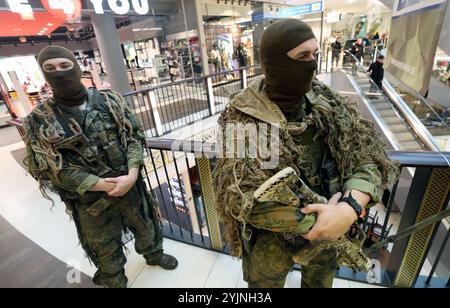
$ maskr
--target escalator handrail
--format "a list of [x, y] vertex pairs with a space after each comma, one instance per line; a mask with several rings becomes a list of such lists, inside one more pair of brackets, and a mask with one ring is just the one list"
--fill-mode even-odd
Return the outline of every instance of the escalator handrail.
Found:
[[[411, 94], [417, 98], [427, 106], [434, 114], [439, 120], [442, 124], [444, 124], [450, 131], [450, 127], [446, 122], [436, 111], [430, 104], [421, 94], [410, 88], [408, 88], [408, 91], [412, 92]], [[388, 80], [384, 79], [384, 81], [388, 83], [391, 87], [393, 87], [391, 83]], [[393, 77], [398, 80], [395, 76], [391, 76]]]
[[389, 98], [396, 106], [400, 111], [410, 126], [419, 137], [431, 151], [441, 151], [434, 137], [430, 132], [423, 124], [417, 116], [406, 103], [398, 94], [392, 86], [388, 81], [384, 80], [383, 84], [385, 91]]
[[[398, 94], [392, 86], [387, 80], [383, 80], [383, 84], [385, 89], [386, 94], [390, 100], [397, 108], [408, 123], [412, 129], [426, 146], [427, 146], [429, 150], [434, 151], [440, 152], [441, 151], [438, 144], [436, 142], [434, 137], [414, 113], [411, 109], [402, 98]], [[366, 70], [357, 58], [350, 52], [347, 51], [360, 68], [362, 68], [365, 72]], [[373, 82], [369, 77], [371, 83]]]

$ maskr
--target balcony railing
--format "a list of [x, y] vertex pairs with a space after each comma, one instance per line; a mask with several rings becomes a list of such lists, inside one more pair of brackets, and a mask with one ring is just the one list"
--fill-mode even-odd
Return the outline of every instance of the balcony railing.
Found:
[[144, 90], [129, 92], [124, 95], [128, 102], [133, 108], [137, 116], [143, 125], [147, 137], [154, 137], [164, 135], [174, 130], [212, 116], [223, 111], [228, 101], [230, 94], [237, 92], [246, 87], [249, 83], [262, 76], [261, 67], [253, 66], [233, 70], [225, 71], [210, 75], [176, 81], [172, 83], [166, 83], [150, 87]]
[[[228, 248], [223, 242], [221, 232], [222, 226], [215, 208], [215, 196], [211, 173], [214, 167], [214, 144], [192, 141], [187, 142], [165, 139], [147, 139], [148, 150], [146, 176], [148, 187], [156, 196], [162, 218], [162, 225], [166, 237], [203, 248], [228, 253]], [[411, 179], [408, 172], [403, 172], [401, 178], [384, 192], [383, 197], [384, 217], [370, 209], [361, 225], [368, 235], [367, 245], [378, 242], [393, 234], [391, 215], [399, 215], [397, 210], [401, 209], [401, 217], [398, 230], [402, 230], [446, 208], [448, 204], [448, 198], [450, 178], [450, 153], [428, 152], [389, 152], [389, 157], [400, 161], [402, 170], [408, 168], [416, 169]], [[380, 265], [377, 283], [386, 286], [419, 287], [449, 287], [448, 241], [449, 233], [449, 222], [444, 220], [418, 231], [409, 237], [400, 240], [369, 256], [380, 261]], [[346, 268], [340, 268], [336, 273], [337, 277], [366, 282], [366, 273], [353, 272]]]

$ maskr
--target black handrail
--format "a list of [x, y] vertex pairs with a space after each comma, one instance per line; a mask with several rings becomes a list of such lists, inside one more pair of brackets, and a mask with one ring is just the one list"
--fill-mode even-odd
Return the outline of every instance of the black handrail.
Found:
[[[396, 206], [404, 204], [403, 213], [400, 228], [411, 226], [414, 222], [409, 220], [412, 214], [416, 212], [425, 195], [419, 195], [424, 187], [424, 177], [429, 177], [428, 171], [450, 167], [450, 152], [421, 152], [399, 151], [387, 151], [389, 158], [400, 161], [400, 170], [409, 167], [416, 167], [416, 172], [413, 178], [401, 177], [402, 184], [399, 186], [400, 179], [395, 182], [384, 201], [386, 208], [384, 221], [378, 223], [377, 214], [368, 209], [364, 226], [370, 224], [377, 229], [377, 233], [364, 228], [371, 235], [370, 240], [376, 241], [378, 236], [379, 242], [390, 235], [391, 212], [393, 213]], [[183, 140], [148, 138], [146, 140], [149, 151], [153, 165], [156, 180], [159, 180], [158, 173], [164, 168], [166, 183], [172, 178], [177, 177], [180, 183], [180, 172], [186, 172], [177, 167], [182, 162], [175, 157], [174, 152], [184, 153], [187, 169], [190, 177], [193, 171], [192, 167], [197, 165], [194, 174], [198, 171], [198, 162], [204, 157], [209, 158], [214, 157], [219, 143], [188, 140]], [[195, 233], [193, 237], [179, 236], [176, 232], [167, 230], [164, 236], [192, 245], [228, 254], [226, 246], [219, 250], [212, 248], [212, 236], [208, 231], [203, 235], [201, 225]], [[392, 267], [398, 258], [410, 257], [404, 253], [396, 251], [395, 253], [391, 251], [393, 258], [389, 259], [389, 264], [382, 265], [382, 277], [379, 283], [385, 286], [392, 286], [392, 276], [399, 273], [396, 266]], [[343, 268], [336, 273], [337, 277], [358, 281], [365, 280], [359, 273], [352, 273]], [[176, 171], [170, 176], [167, 172], [169, 166], [165, 165], [170, 162], [164, 159], [163, 153], [172, 154], [173, 159], [170, 163], [170, 168]], [[198, 209], [207, 211], [203, 202], [197, 203], [194, 198], [196, 209], [190, 215], [194, 215], [199, 219]], [[397, 194], [397, 188], [405, 184], [410, 185], [406, 200], [402, 193]], [[158, 167], [154, 164], [153, 152], [160, 154], [163, 164]], [[444, 241], [438, 255], [434, 262], [433, 270], [435, 271], [440, 261], [441, 252], [445, 247], [446, 241]], [[166, 195], [173, 195], [172, 187], [168, 184]], [[163, 204], [159, 206], [163, 209], [167, 201], [162, 198], [158, 201]], [[441, 283], [442, 277], [438, 279], [433, 279], [433, 283]], [[188, 163], [188, 156], [196, 161], [192, 164]], [[403, 243], [396, 243], [393, 247], [399, 249]], [[429, 250], [422, 256], [429, 259]], [[172, 223], [178, 225], [174, 215]], [[426, 283], [430, 283], [431, 272]], [[378, 259], [378, 255], [372, 255], [373, 258]], [[402, 226], [403, 218], [407, 222]], [[204, 185], [198, 181], [196, 185]], [[169, 224], [172, 222], [167, 215]], [[199, 192], [202, 197], [204, 197], [203, 192]], [[192, 230], [186, 229], [186, 234]], [[416, 286], [422, 286], [419, 282]], [[192, 191], [192, 183], [188, 182], [191, 186]], [[210, 161], [214, 165], [214, 160]], [[213, 211], [209, 206], [209, 211]], [[426, 279], [421, 275], [421, 279]], [[158, 186], [162, 185], [158, 182]]]
[[[402, 167], [431, 167], [435, 168], [440, 167], [450, 167], [450, 152], [417, 151], [387, 151], [388, 156], [392, 159], [399, 161]], [[159, 150], [176, 151], [201, 154], [210, 155], [215, 153], [215, 144], [210, 142], [205, 142], [189, 140], [181, 141], [172, 139], [156, 138], [148, 138], [146, 141], [148, 148]]]

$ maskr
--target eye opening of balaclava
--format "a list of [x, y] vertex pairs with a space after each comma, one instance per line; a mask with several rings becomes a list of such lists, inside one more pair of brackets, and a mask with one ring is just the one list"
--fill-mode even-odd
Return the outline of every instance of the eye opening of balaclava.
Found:
[[[84, 86], [81, 82], [82, 73], [75, 57], [71, 51], [61, 46], [52, 45], [44, 48], [39, 52], [37, 59], [46, 80], [52, 88], [53, 94], [53, 99], [58, 103], [69, 106], [77, 106], [82, 104], [86, 100], [87, 94], [86, 88]], [[55, 59], [58, 58], [63, 58], [68, 60], [73, 63], [73, 67], [66, 70], [49, 71], [43, 67], [44, 62], [50, 59]]]
[[276, 22], [267, 27], [262, 36], [260, 46], [260, 58], [261, 64], [265, 77], [266, 91], [269, 98], [275, 102], [282, 110], [286, 116], [291, 115], [298, 109], [306, 93], [311, 90], [312, 82], [317, 65], [316, 60], [306, 61], [296, 61], [288, 56], [288, 52], [297, 47], [301, 44], [311, 39], [315, 39], [315, 35], [309, 25], [297, 19], [285, 19]]

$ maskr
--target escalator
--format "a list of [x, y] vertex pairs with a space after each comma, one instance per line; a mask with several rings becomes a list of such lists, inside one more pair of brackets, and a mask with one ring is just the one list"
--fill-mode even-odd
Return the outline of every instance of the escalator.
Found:
[[409, 126], [404, 120], [394, 106], [384, 94], [379, 89], [374, 87], [372, 80], [365, 74], [357, 72], [355, 79], [377, 115], [392, 133], [396, 142], [401, 150], [413, 151], [414, 150], [425, 150], [423, 144], [419, 141]]
[[[383, 90], [379, 89], [366, 72], [366, 69], [350, 54], [354, 61], [348, 66], [344, 66], [340, 71], [332, 73], [337, 78], [345, 77], [348, 81], [365, 107], [373, 121], [377, 124], [394, 150], [413, 151], [440, 151], [444, 150], [437, 141], [430, 128], [425, 125], [426, 122], [420, 119], [403, 99], [392, 85], [386, 80], [383, 81]], [[441, 127], [446, 134], [450, 136], [450, 130], [447, 124], [439, 115], [423, 98], [419, 97], [418, 99], [423, 99], [422, 105], [426, 105], [429, 110], [427, 114], [431, 114], [435, 120], [435, 126]]]

